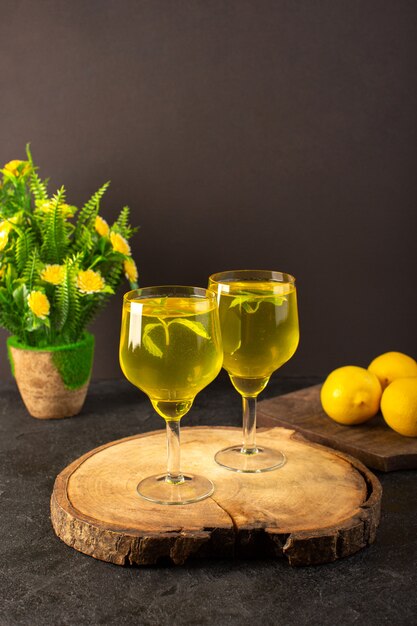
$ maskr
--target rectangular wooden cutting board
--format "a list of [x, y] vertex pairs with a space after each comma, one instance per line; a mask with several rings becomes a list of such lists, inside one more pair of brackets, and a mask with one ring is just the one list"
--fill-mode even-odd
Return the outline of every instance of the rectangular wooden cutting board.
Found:
[[417, 438], [409, 438], [400, 435], [388, 427], [380, 414], [364, 424], [356, 426], [342, 426], [330, 419], [323, 411], [320, 400], [320, 392], [321, 384], [298, 391], [259, 402], [258, 409], [258, 426], [282, 426], [294, 429], [310, 440], [347, 453], [357, 458], [369, 467], [386, 472], [402, 469], [417, 469]]

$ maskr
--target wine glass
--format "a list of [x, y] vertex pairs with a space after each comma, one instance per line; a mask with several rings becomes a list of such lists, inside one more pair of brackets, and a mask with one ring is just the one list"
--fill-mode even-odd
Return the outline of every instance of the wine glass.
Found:
[[120, 362], [122, 370], [127, 379], [147, 394], [157, 412], [166, 422], [168, 456], [166, 474], [147, 477], [138, 484], [137, 491], [145, 499], [162, 504], [186, 504], [202, 500], [213, 493], [213, 484], [209, 479], [197, 475], [183, 474], [180, 469], [180, 420], [190, 409], [196, 394], [213, 381], [221, 369], [223, 355], [216, 298], [213, 292], [201, 288], [177, 286], [164, 286], [137, 289], [124, 294], [120, 347]]
[[281, 467], [286, 461], [283, 452], [265, 447], [256, 447], [256, 397], [266, 386], [272, 373], [290, 359], [296, 350], [299, 340], [299, 330], [295, 279], [289, 274], [274, 271], [254, 270], [237, 270], [213, 274], [209, 279], [209, 288], [217, 295], [224, 354], [224, 367], [228, 373], [235, 388], [241, 394], [243, 401], [243, 444], [230, 447], [217, 452], [215, 459], [218, 464], [230, 470], [249, 473], [269, 471]]

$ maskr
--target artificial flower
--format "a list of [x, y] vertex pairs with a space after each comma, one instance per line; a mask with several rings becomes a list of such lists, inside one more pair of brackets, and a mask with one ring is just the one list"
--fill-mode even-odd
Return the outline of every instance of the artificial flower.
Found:
[[[42, 213], [48, 213], [55, 205], [54, 200], [42, 200], [37, 202], [36, 210]], [[74, 208], [66, 203], [59, 204], [59, 206], [65, 218], [70, 218], [74, 216]]]
[[40, 291], [34, 290], [28, 296], [28, 303], [29, 307], [36, 317], [41, 319], [45, 319], [49, 314], [50, 309], [50, 305], [49, 301], [47, 297], [44, 293]]
[[8, 235], [12, 229], [12, 224], [9, 222], [11, 221], [4, 221], [0, 222], [0, 233], [6, 233], [6, 235]]
[[36, 202], [36, 210], [40, 212], [45, 213], [49, 212], [52, 206], [52, 201], [50, 200], [41, 200]]
[[4, 250], [8, 242], [8, 231], [4, 230], [0, 230], [0, 251]]
[[61, 284], [64, 278], [64, 266], [56, 264], [47, 264], [40, 274], [41, 279], [47, 282], [52, 284], [57, 285]]
[[[3, 169], [9, 173], [16, 177], [20, 175], [24, 175], [30, 170], [30, 166], [27, 162], [20, 160], [15, 160], [10, 161], [4, 165]], [[24, 164], [24, 167], [20, 167]]]
[[18, 223], [20, 214], [17, 214], [11, 217], [4, 221], [0, 222], [0, 250], [3, 250], [6, 246], [8, 241], [8, 237], [9, 233], [13, 230], [13, 225]]
[[94, 271], [90, 269], [85, 271], [80, 271], [77, 276], [77, 287], [82, 293], [89, 294], [100, 292], [105, 288], [105, 282], [100, 273]]
[[132, 283], [133, 283], [137, 282], [138, 276], [138, 272], [137, 267], [135, 261], [131, 258], [124, 260], [124, 267], [125, 277]]
[[70, 218], [74, 217], [74, 212], [75, 214], [74, 207], [65, 203], [61, 203], [63, 204], [60, 204], [60, 209], [62, 210], [63, 214], [66, 218]]
[[104, 237], [108, 236], [109, 232], [109, 226], [105, 219], [104, 220], [101, 216], [97, 215], [95, 219], [95, 229], [98, 234], [103, 237]]
[[111, 232], [110, 234], [110, 238], [114, 251], [118, 252], [125, 255], [130, 255], [131, 251], [130, 246], [127, 240], [121, 235], [119, 233]]

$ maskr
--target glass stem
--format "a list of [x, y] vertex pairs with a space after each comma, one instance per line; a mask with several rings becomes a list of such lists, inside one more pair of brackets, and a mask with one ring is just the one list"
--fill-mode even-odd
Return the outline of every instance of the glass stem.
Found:
[[184, 482], [184, 478], [180, 471], [180, 420], [166, 420], [167, 444], [167, 474], [165, 480], [172, 484], [179, 484]]
[[243, 403], [243, 439], [242, 452], [246, 454], [255, 454], [259, 451], [256, 446], [256, 397], [242, 397]]

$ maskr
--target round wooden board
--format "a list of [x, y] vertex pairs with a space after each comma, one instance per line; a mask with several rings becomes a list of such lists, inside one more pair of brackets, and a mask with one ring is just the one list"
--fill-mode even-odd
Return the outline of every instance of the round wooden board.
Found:
[[329, 562], [356, 552], [374, 541], [379, 520], [382, 489], [378, 479], [356, 459], [305, 440], [292, 430], [277, 427], [258, 430], [257, 443], [283, 450], [288, 461], [281, 469], [261, 474], [240, 474], [223, 469], [214, 462], [214, 455], [217, 450], [240, 441], [241, 429], [221, 427], [192, 427], [181, 430], [182, 471], [198, 472], [210, 478], [215, 484], [214, 494], [208, 499], [191, 505], [171, 506], [154, 504], [143, 499], [136, 492], [136, 484], [147, 475], [164, 472], [166, 450], [165, 431], [156, 431], [112, 442], [89, 452], [65, 468], [56, 479], [51, 499], [51, 521], [57, 536], [70, 546], [95, 558], [121, 565], [133, 564], [148, 565], [166, 562], [182, 564], [190, 557], [231, 557], [235, 556], [286, 557], [291, 565], [305, 565]]

